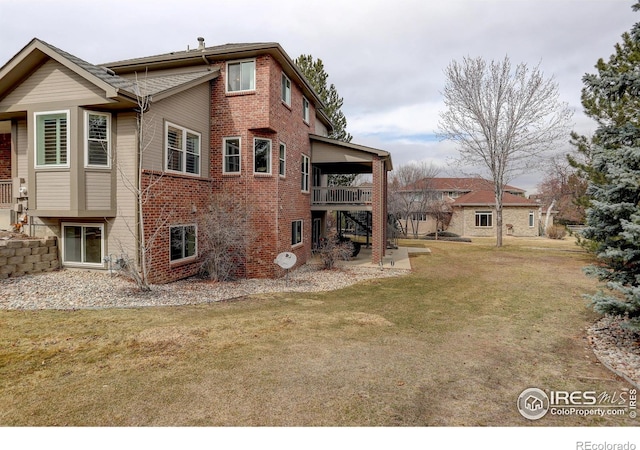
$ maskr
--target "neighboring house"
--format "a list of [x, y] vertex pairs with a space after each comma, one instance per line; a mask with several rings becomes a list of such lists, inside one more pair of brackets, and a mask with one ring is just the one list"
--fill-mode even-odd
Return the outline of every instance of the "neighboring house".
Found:
[[[366, 210], [371, 216], [372, 263], [380, 262], [385, 253], [387, 172], [393, 168], [389, 152], [328, 139], [332, 125], [322, 110], [323, 103], [278, 43], [235, 44], [207, 47], [202, 38], [195, 49], [95, 66], [40, 40], [34, 39], [0, 69], [0, 181], [0, 208], [11, 209], [14, 219], [26, 218], [24, 230], [33, 235], [56, 235], [60, 240], [62, 266], [106, 269], [109, 256], [138, 256], [138, 220], [144, 220], [146, 240], [154, 239], [150, 260], [150, 281], [168, 282], [198, 273], [201, 218], [221, 196], [229, 197], [249, 213], [246, 224], [255, 234], [245, 265], [237, 270], [246, 277], [273, 277], [284, 273], [273, 261], [280, 252], [294, 252], [299, 265], [310, 259], [312, 246], [324, 235], [326, 214], [332, 210]], [[371, 173], [373, 186], [356, 199], [349, 188], [335, 189], [327, 196], [327, 175], [334, 173]], [[131, 186], [149, 188], [150, 194], [140, 206]], [[143, 127], [137, 126], [141, 98], [149, 101]], [[138, 179], [138, 162], [142, 167], [142, 176]], [[9, 150], [1, 144], [9, 140]]]
[[[428, 187], [422, 186], [423, 192], [435, 201], [445, 201], [451, 215], [448, 226], [445, 230], [464, 236], [496, 236], [495, 197], [492, 182], [481, 178], [434, 178], [427, 181]], [[538, 203], [525, 197], [525, 190], [505, 184], [503, 198], [503, 231], [505, 235], [522, 236], [540, 236], [539, 228], [541, 217]], [[418, 234], [426, 234], [434, 232], [436, 227], [435, 221], [425, 212], [415, 212]], [[414, 191], [408, 188], [409, 193]]]

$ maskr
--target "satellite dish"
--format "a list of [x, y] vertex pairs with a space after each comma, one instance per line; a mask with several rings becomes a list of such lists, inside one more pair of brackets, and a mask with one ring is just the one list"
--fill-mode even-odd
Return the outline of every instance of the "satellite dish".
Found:
[[278, 254], [274, 262], [282, 268], [285, 269], [290, 269], [296, 264], [297, 258], [295, 254], [290, 252], [283, 252]]

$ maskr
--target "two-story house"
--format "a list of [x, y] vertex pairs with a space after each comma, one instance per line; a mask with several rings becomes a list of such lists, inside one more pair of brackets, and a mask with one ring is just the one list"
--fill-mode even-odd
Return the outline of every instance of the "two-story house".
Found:
[[[231, 199], [248, 212], [246, 224], [254, 233], [239, 273], [249, 277], [273, 277], [283, 273], [273, 261], [280, 252], [294, 252], [299, 266], [310, 258], [313, 245], [323, 235], [326, 216], [330, 210], [367, 210], [371, 215], [372, 263], [381, 261], [386, 249], [386, 204], [387, 172], [393, 168], [389, 152], [327, 138], [332, 125], [322, 110], [323, 102], [278, 43], [234, 44], [206, 47], [202, 38], [196, 48], [159, 55], [98, 65], [91, 64], [40, 40], [32, 40], [0, 69], [0, 208], [10, 209], [13, 220], [25, 221], [23, 230], [32, 235], [56, 235], [60, 242], [62, 266], [105, 269], [110, 255], [138, 257], [142, 241], [151, 246], [149, 265], [151, 282], [168, 282], [198, 273], [201, 218], [219, 198]], [[371, 173], [373, 183], [366, 195], [355, 197], [344, 187], [344, 195], [326, 196], [326, 175], [334, 173]], [[139, 221], [144, 223], [144, 236], [140, 232]]]

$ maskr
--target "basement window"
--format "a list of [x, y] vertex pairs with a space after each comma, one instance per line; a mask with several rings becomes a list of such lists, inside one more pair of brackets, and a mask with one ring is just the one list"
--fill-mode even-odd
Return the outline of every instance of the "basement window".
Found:
[[174, 226], [170, 227], [170, 258], [171, 262], [175, 262], [190, 258], [194, 258], [197, 254], [196, 234], [197, 235], [196, 225], [183, 225], [179, 226]]
[[78, 265], [99, 267], [103, 267], [104, 245], [104, 228], [102, 224], [86, 224], [62, 223], [62, 242], [63, 264], [68, 265]]
[[302, 239], [303, 221], [301, 220], [296, 220], [292, 222], [292, 228], [291, 245], [294, 246], [298, 244], [302, 243]]

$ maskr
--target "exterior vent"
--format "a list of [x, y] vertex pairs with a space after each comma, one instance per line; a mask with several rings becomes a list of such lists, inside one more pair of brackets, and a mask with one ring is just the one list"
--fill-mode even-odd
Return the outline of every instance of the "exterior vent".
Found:
[[199, 43], [198, 46], [198, 50], [203, 51], [205, 50], [205, 39], [202, 37], [198, 37], [197, 39]]

